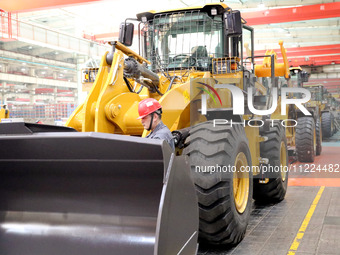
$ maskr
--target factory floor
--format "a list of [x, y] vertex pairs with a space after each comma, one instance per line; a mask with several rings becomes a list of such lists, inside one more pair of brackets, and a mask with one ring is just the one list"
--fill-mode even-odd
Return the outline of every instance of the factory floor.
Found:
[[[313, 164], [309, 164], [295, 163], [291, 169], [288, 185], [289, 185], [285, 199], [278, 204], [262, 205], [253, 204], [253, 209], [245, 237], [241, 243], [234, 247], [224, 247], [220, 248], [208, 247], [200, 247], [198, 255], [282, 255], [286, 254], [307, 255], [331, 255], [340, 254], [340, 171], [338, 167], [340, 163], [340, 131], [330, 139], [324, 142], [321, 155], [317, 156]], [[320, 166], [320, 170], [316, 169]]]

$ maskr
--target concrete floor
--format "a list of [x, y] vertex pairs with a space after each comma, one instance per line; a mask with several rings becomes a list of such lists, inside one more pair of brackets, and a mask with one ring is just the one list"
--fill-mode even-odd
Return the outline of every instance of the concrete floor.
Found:
[[[265, 206], [253, 204], [253, 209], [249, 225], [244, 239], [240, 244], [235, 247], [224, 247], [220, 248], [208, 247], [200, 247], [198, 255], [227, 255], [231, 254], [236, 255], [285, 255], [283, 254], [310, 255], [314, 254], [321, 255], [340, 255], [340, 173], [305, 173], [290, 174], [289, 185], [285, 200], [279, 203]], [[323, 143], [323, 150], [321, 155], [316, 158], [314, 164], [322, 166], [332, 164], [340, 164], [340, 140], [333, 139]], [[309, 216], [311, 217], [303, 236], [301, 238], [301, 226], [303, 222], [305, 226]], [[317, 203], [314, 201], [318, 193], [320, 196], [320, 189], [324, 189]], [[290, 250], [293, 243], [298, 245], [296, 250]], [[316, 208], [311, 216], [310, 208]], [[340, 138], [340, 131], [335, 136]]]

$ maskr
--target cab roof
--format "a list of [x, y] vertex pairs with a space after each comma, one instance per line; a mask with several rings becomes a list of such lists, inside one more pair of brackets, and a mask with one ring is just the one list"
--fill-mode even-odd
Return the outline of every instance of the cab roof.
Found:
[[212, 8], [216, 8], [217, 10], [217, 15], [222, 14], [226, 11], [225, 10], [229, 8], [226, 4], [222, 3], [210, 3], [212, 4], [207, 4], [203, 6], [190, 7], [175, 9], [161, 11], [157, 11], [153, 10], [146, 12], [144, 12], [137, 14], [137, 18], [140, 22], [142, 18], [142, 17], [146, 17], [148, 21], [149, 20], [153, 19], [153, 17], [157, 14], [175, 13], [177, 12], [184, 11], [188, 11], [201, 10], [199, 11], [210, 13], [210, 12]]

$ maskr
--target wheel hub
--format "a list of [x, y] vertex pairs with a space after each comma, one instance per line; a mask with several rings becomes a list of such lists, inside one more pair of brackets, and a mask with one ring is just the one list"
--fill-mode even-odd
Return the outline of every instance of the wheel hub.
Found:
[[248, 166], [246, 155], [242, 152], [240, 152], [237, 156], [235, 160], [235, 164], [236, 170], [233, 175], [233, 190], [235, 206], [237, 210], [239, 213], [243, 213], [245, 210], [247, 206], [249, 193], [249, 172], [245, 171], [248, 169], [241, 169], [242, 166]]

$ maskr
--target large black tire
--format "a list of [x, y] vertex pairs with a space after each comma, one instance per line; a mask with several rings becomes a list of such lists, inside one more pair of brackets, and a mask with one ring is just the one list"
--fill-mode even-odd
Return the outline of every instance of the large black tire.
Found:
[[321, 155], [322, 149], [322, 135], [320, 119], [318, 117], [315, 125], [316, 126], [315, 130], [316, 128], [316, 156]]
[[322, 134], [323, 138], [328, 138], [332, 136], [333, 135], [332, 120], [332, 116], [330, 112], [323, 112], [321, 116], [321, 118]]
[[[225, 125], [214, 127], [212, 122], [208, 121], [197, 125], [191, 129], [189, 139], [189, 144], [185, 149], [183, 153], [189, 155], [193, 178], [196, 188], [199, 206], [199, 215], [200, 219], [199, 230], [199, 237], [201, 242], [215, 245], [224, 244], [237, 244], [243, 239], [248, 224], [252, 206], [252, 200], [253, 186], [252, 173], [249, 171], [245, 173], [237, 173], [247, 178], [235, 179], [235, 173], [228, 170], [214, 173], [208, 172], [203, 172], [203, 167], [211, 166], [232, 167], [236, 164], [237, 170], [241, 165], [245, 165], [251, 166], [251, 156], [247, 138], [244, 129], [241, 125], [236, 125], [229, 127]], [[197, 166], [202, 167], [202, 171], [197, 171]]]
[[316, 152], [316, 136], [315, 123], [313, 118], [311, 117], [301, 117], [297, 119], [296, 134], [295, 142], [296, 146], [296, 150], [298, 161], [303, 162], [314, 162], [314, 160]]
[[261, 158], [266, 158], [269, 160], [268, 164], [261, 164], [261, 168], [265, 166], [269, 169], [273, 167], [272, 169], [280, 169], [280, 171], [271, 171], [263, 173], [258, 178], [254, 177], [254, 192], [253, 196], [256, 202], [265, 203], [275, 203], [280, 201], [284, 199], [287, 190], [288, 176], [288, 159], [287, 142], [285, 133], [285, 129], [281, 124], [277, 124], [270, 128], [270, 130], [265, 132], [261, 132], [261, 135], [268, 137], [268, 141], [261, 142], [260, 147], [260, 152]]

